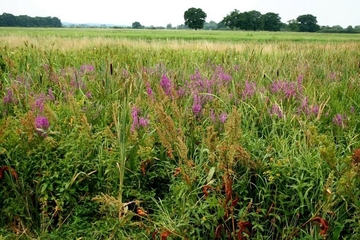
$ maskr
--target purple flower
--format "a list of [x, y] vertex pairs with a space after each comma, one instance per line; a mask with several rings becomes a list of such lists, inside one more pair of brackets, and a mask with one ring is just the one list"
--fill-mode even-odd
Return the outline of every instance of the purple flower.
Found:
[[250, 82], [246, 81], [245, 84], [245, 88], [242, 92], [242, 99], [244, 100], [250, 97], [255, 94], [256, 88], [256, 83], [254, 82]]
[[270, 86], [270, 92], [283, 95], [288, 99], [295, 98], [298, 94], [302, 92], [302, 79], [303, 78], [299, 77], [297, 82], [295, 82], [277, 81], [273, 82]]
[[232, 78], [229, 74], [225, 73], [223, 67], [221, 66], [217, 66], [215, 70], [215, 77], [220, 80], [224, 83], [227, 83], [231, 81], [232, 79]]
[[308, 98], [307, 97], [303, 98], [303, 100], [301, 101], [301, 105], [300, 108], [304, 110], [308, 108]]
[[70, 85], [77, 89], [86, 90], [86, 85], [81, 79], [77, 79], [76, 75], [73, 79], [72, 81], [71, 79]]
[[49, 88], [48, 91], [48, 95], [47, 96], [50, 101], [54, 101], [55, 100], [55, 96], [51, 88]]
[[46, 131], [49, 129], [50, 125], [50, 124], [47, 118], [43, 116], [37, 116], [35, 120], [35, 125], [37, 134], [41, 136], [45, 137], [47, 136]]
[[282, 90], [283, 86], [283, 82], [281, 81], [277, 81], [273, 82], [270, 86], [270, 91], [273, 93], [278, 93]]
[[193, 81], [202, 80], [202, 77], [198, 69], [197, 68], [194, 75], [193, 73], [190, 77], [191, 80]]
[[308, 99], [309, 98], [305, 97], [301, 100], [300, 107], [298, 109], [298, 114], [304, 113], [304, 114], [308, 115], [310, 111], [309, 108]]
[[146, 127], [149, 123], [148, 119], [141, 117], [139, 119], [139, 125], [142, 127]]
[[346, 119], [347, 119], [346, 115], [337, 114], [333, 117], [332, 121], [334, 124], [340, 127], [344, 128], [346, 126], [345, 123]]
[[215, 122], [216, 121], [216, 117], [215, 114], [214, 109], [211, 109], [210, 112], [210, 120], [211, 118], [212, 122]]
[[193, 113], [197, 116], [201, 113], [202, 110], [201, 99], [198, 95], [194, 95], [194, 100], [192, 108]]
[[270, 114], [270, 115], [274, 116], [275, 115], [279, 118], [283, 118], [283, 113], [279, 105], [275, 104], [274, 104], [271, 109]]
[[138, 115], [139, 113], [139, 109], [135, 106], [133, 106], [131, 112], [131, 114], [133, 121], [131, 128], [132, 133], [138, 126], [139, 124], [139, 119]]
[[3, 103], [6, 104], [10, 104], [15, 102], [15, 99], [13, 93], [11, 89], [8, 89], [7, 92], [7, 96], [6, 94], [3, 98]]
[[83, 65], [80, 67], [80, 71], [84, 73], [89, 72], [93, 72], [95, 69], [95, 67], [91, 65]]
[[227, 119], [227, 113], [221, 113], [219, 117], [219, 121], [222, 123], [225, 123]]
[[35, 106], [38, 110], [39, 109], [40, 112], [43, 112], [44, 108], [45, 99], [43, 94], [40, 94], [36, 100], [35, 101]]
[[134, 106], [132, 109], [131, 114], [133, 121], [130, 131], [133, 132], [137, 129], [141, 127], [145, 127], [149, 124], [149, 120], [147, 118], [141, 117], [139, 116], [140, 112], [140, 109], [138, 107]]
[[92, 93], [88, 91], [85, 93], [85, 94], [88, 99], [91, 99], [92, 97]]
[[185, 96], [186, 92], [184, 87], [179, 87], [177, 91], [177, 95], [178, 97], [182, 97]]
[[146, 84], [146, 91], [149, 97], [153, 97], [153, 91], [149, 83], [147, 81]]
[[161, 79], [160, 81], [160, 85], [163, 89], [165, 91], [166, 95], [170, 96], [171, 94], [171, 90], [172, 84], [170, 79], [164, 74], [163, 74]]
[[316, 105], [312, 107], [312, 112], [314, 115], [318, 115], [319, 111], [319, 107], [320, 106]]
[[286, 84], [285, 83], [283, 91], [285, 94], [286, 98], [290, 99], [291, 98], [296, 96], [297, 90], [296, 86], [294, 82], [291, 82]]
[[194, 103], [192, 107], [192, 109], [193, 113], [197, 116], [200, 114], [202, 109], [202, 105], [198, 103]]

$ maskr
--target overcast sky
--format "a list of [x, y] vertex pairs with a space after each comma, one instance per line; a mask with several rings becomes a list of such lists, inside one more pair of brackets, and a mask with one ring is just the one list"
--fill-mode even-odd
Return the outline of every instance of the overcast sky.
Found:
[[318, 25], [340, 25], [343, 27], [360, 25], [360, 0], [250, 0], [177, 0], [71, 0], [0, 0], [0, 15], [4, 12], [16, 15], [27, 15], [33, 17], [37, 16], [44, 17], [48, 16], [57, 17], [63, 22], [80, 23], [91, 23], [114, 24], [131, 26], [133, 22], [137, 21], [146, 26], [166, 26], [169, 22], [174, 26], [184, 23], [183, 16], [184, 12], [190, 7], [201, 8], [207, 15], [207, 22], [211, 21], [219, 22], [228, 14], [235, 9], [237, 9], [242, 12], [252, 10], [256, 10], [264, 14], [268, 12], [278, 13], [283, 23], [291, 19], [294, 19], [303, 14], [312, 14], [317, 17]]

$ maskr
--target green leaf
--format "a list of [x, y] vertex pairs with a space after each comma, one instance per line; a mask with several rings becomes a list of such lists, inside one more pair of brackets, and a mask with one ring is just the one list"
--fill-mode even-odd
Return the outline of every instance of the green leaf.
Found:
[[206, 179], [206, 182], [209, 183], [213, 176], [215, 172], [215, 167], [212, 167], [210, 170]]

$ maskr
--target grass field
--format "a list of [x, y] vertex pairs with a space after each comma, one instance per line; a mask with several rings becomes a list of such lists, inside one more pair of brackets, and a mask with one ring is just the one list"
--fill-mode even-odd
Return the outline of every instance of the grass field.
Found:
[[360, 93], [360, 35], [221, 31], [94, 29], [40, 29], [0, 28], [0, 239], [178, 239], [360, 239]]

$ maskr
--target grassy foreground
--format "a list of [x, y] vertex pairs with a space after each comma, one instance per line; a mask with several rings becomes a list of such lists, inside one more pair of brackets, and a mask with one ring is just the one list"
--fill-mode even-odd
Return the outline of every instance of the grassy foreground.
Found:
[[68, 29], [13, 29], [1, 28], [0, 36], [0, 239], [176, 239], [360, 239], [360, 233], [360, 80], [360, 45], [357, 35], [333, 35], [288, 33], [144, 30]]

